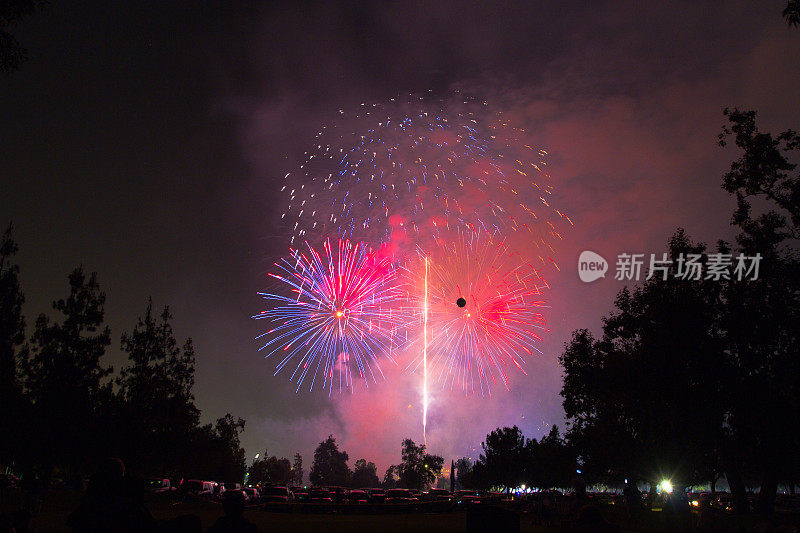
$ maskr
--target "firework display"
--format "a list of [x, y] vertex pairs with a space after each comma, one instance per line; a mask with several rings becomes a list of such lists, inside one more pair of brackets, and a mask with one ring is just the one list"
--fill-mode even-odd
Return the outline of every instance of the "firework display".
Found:
[[326, 240], [323, 254], [307, 245], [305, 250], [292, 250], [289, 256], [276, 264], [277, 272], [269, 274], [277, 283], [276, 292], [258, 293], [273, 306], [252, 317], [270, 322], [270, 329], [257, 337], [265, 342], [259, 350], [268, 350], [266, 357], [278, 357], [276, 374], [287, 366], [293, 368], [291, 379], [297, 383], [297, 391], [308, 378], [310, 391], [318, 382], [330, 390], [354, 389], [354, 378], [363, 379], [366, 384], [382, 376], [380, 364], [382, 358], [392, 362], [392, 353], [403, 340], [397, 334], [400, 312], [392, 307], [401, 295], [396, 279], [396, 272], [387, 256], [375, 252], [365, 244], [339, 240], [335, 246]]
[[278, 266], [276, 291], [261, 294], [274, 306], [254, 317], [270, 321], [271, 329], [260, 336], [268, 357], [278, 357], [276, 373], [288, 365], [299, 388], [305, 380], [333, 389], [353, 388], [355, 378], [374, 381], [381, 376], [380, 362], [397, 360], [408, 371], [421, 373], [423, 437], [425, 441], [430, 386], [489, 396], [498, 385], [509, 389], [511, 371], [526, 373], [526, 359], [539, 351], [537, 345], [546, 329], [543, 270], [555, 265], [555, 245], [572, 220], [552, 205], [553, 186], [547, 170], [546, 151], [533, 148], [529, 135], [483, 101], [457, 92], [445, 99], [407, 97], [357, 106], [355, 111], [340, 110], [337, 119], [322, 126], [300, 166], [285, 175], [282, 190], [287, 199], [281, 218], [293, 247], [303, 243], [305, 252], [294, 250]]
[[418, 340], [411, 343], [407, 349], [413, 356], [407, 366], [412, 370], [422, 370], [444, 388], [489, 395], [495, 386], [509, 387], [508, 371], [515, 369], [525, 373], [525, 358], [539, 351], [537, 345], [546, 329], [543, 311], [547, 307], [543, 292], [549, 287], [538, 269], [520, 254], [512, 251], [501, 239], [472, 235], [446, 240], [440, 239], [435, 249], [419, 253], [425, 265], [426, 277], [421, 277], [422, 268], [413, 263], [405, 268], [408, 309], [409, 314], [423, 315], [419, 321], [426, 321], [426, 345], [420, 348]]
[[507, 235], [520, 232], [540, 263], [552, 260], [554, 241], [561, 238], [559, 225], [569, 219], [551, 205], [552, 184], [546, 169], [546, 152], [527, 145], [525, 131], [512, 126], [502, 113], [494, 111], [483, 101], [457, 94], [448, 100], [428, 100], [411, 96], [378, 104], [362, 104], [355, 113], [340, 112], [339, 120], [323, 127], [317, 135], [316, 145], [296, 171], [288, 173], [283, 191], [288, 195], [287, 207], [282, 216], [293, 233], [292, 240], [315, 240], [320, 236], [334, 235], [373, 244], [390, 243], [396, 251], [413, 253], [418, 246], [429, 247], [433, 237], [445, 238], [454, 231]]

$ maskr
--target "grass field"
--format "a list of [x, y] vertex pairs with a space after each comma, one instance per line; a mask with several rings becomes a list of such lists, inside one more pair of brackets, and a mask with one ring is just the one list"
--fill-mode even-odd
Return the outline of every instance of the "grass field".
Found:
[[[258, 525], [259, 531], [298, 533], [321, 532], [392, 533], [396, 532], [433, 533], [463, 532], [466, 528], [466, 511], [435, 514], [396, 514], [346, 515], [268, 512], [257, 509], [250, 509], [245, 512], [245, 518]], [[41, 510], [34, 519], [34, 525], [39, 532], [65, 532], [70, 531], [65, 525], [68, 515], [79, 505], [80, 495], [72, 491], [54, 491], [47, 494], [42, 504]], [[205, 531], [223, 514], [221, 505], [211, 502], [190, 502], [172, 503], [166, 500], [149, 501], [147, 507], [156, 519], [163, 520], [187, 514], [199, 515]], [[522, 532], [542, 532], [559, 531], [556, 527], [533, 526], [530, 522], [522, 521]], [[5, 501], [0, 508], [1, 512], [9, 512], [19, 507], [19, 501]]]
[[[312, 514], [298, 511], [299, 507], [293, 512], [268, 512], [257, 508], [245, 511], [246, 518], [258, 525], [259, 531], [272, 532], [303, 533], [323, 532], [388, 533], [398, 532], [431, 533], [465, 532], [467, 524], [467, 513], [463, 511], [437, 513], [335, 514]], [[693, 531], [697, 516], [669, 517], [660, 512], [646, 512], [634, 525], [622, 508], [607, 507], [603, 509], [603, 516], [610, 522], [621, 525], [622, 531], [643, 531], [664, 532]], [[69, 530], [65, 525], [68, 516], [79, 504], [80, 496], [77, 492], [62, 490], [48, 492], [43, 500], [41, 509], [34, 518], [34, 526], [38, 532], [65, 532]], [[222, 514], [222, 507], [218, 503], [203, 501], [173, 503], [166, 499], [153, 499], [146, 504], [155, 519], [164, 520], [187, 514], [199, 516], [205, 532]], [[717, 531], [770, 531], [766, 519], [754, 515], [738, 516], [719, 516], [715, 526]], [[800, 531], [800, 514], [777, 514], [772, 520], [772, 527], [780, 531]], [[523, 514], [520, 521], [522, 533], [560, 531], [560, 521], [556, 518], [554, 527], [535, 524], [530, 516]], [[0, 499], [0, 512], [10, 512], [19, 508], [23, 502], [10, 498]]]

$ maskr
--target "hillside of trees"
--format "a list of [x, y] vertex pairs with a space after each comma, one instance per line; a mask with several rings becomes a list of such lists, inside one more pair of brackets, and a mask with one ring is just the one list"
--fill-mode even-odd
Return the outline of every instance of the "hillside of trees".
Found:
[[104, 319], [106, 297], [96, 273], [86, 273], [81, 266], [69, 273], [65, 296], [53, 301], [51, 313], [37, 316], [29, 333], [23, 307], [25, 300], [20, 281], [20, 270], [14, 259], [19, 249], [10, 223], [0, 242], [0, 444], [0, 469], [13, 471], [26, 478], [55, 479], [79, 482], [102, 460], [110, 456], [123, 458], [131, 470], [145, 476], [195, 477], [223, 480], [241, 480], [245, 469], [245, 455], [238, 439], [246, 422], [227, 413], [212, 424], [203, 424], [193, 396], [195, 351], [190, 337], [180, 344], [171, 327], [172, 314], [167, 306], [157, 311], [149, 299], [143, 313], [119, 339], [119, 347], [127, 356], [127, 363], [117, 372], [105, 362], [114, 338]]

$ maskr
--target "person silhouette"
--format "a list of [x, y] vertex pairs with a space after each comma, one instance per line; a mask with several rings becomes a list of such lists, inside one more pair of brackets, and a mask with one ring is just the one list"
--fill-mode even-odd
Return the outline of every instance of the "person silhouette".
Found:
[[603, 517], [599, 509], [593, 505], [589, 504], [583, 506], [578, 512], [576, 519], [570, 522], [566, 522], [562, 523], [562, 531], [580, 533], [586, 532], [597, 533], [618, 533], [621, 529], [619, 526], [606, 522]]
[[635, 482], [627, 482], [627, 479], [623, 492], [626, 504], [629, 512], [632, 517], [637, 517], [641, 514], [642, 508], [642, 499], [641, 494]]
[[257, 533], [257, 526], [243, 516], [245, 505], [245, 496], [241, 491], [235, 490], [224, 492], [222, 504], [225, 515], [217, 520], [209, 530], [210, 533]]
[[32, 527], [32, 513], [26, 509], [20, 509], [11, 514], [11, 518], [14, 530], [15, 533], [27, 533], [33, 530]]
[[77, 532], [146, 532], [154, 530], [156, 522], [143, 503], [144, 491], [143, 485], [126, 476], [124, 463], [119, 458], [110, 458], [102, 462], [90, 480], [85, 493], [78, 508], [68, 517], [67, 525]]
[[15, 529], [11, 517], [5, 514], [0, 514], [0, 533], [15, 533]]

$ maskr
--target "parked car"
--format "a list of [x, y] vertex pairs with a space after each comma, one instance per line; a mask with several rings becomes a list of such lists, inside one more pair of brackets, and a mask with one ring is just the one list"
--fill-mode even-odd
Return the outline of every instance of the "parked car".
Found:
[[690, 507], [694, 509], [707, 509], [710, 505], [714, 495], [708, 492], [694, 492], [686, 494]]
[[365, 504], [369, 502], [369, 494], [363, 490], [351, 490], [347, 497], [348, 503], [353, 504]]
[[328, 487], [329, 492], [330, 490], [330, 495], [334, 503], [345, 503], [347, 500], [347, 496], [351, 490], [344, 487], [334, 486], [332, 487]]
[[204, 498], [209, 498], [213, 496], [215, 483], [210, 481], [194, 480], [187, 480], [182, 483], [180, 487], [182, 491], [189, 495]]
[[716, 498], [712, 499], [710, 503], [710, 507], [717, 510], [728, 513], [732, 513], [734, 510], [734, 504], [732, 495], [728, 493], [718, 493]]
[[248, 505], [256, 503], [260, 501], [261, 496], [259, 490], [255, 487], [246, 487], [241, 489], [247, 499], [245, 500]]
[[796, 495], [786, 494], [778, 494], [776, 498], [775, 508], [780, 511], [796, 513], [800, 511], [800, 496]]
[[167, 493], [176, 490], [175, 488], [171, 486], [170, 480], [165, 478], [156, 478], [152, 479], [148, 479], [145, 481], [146, 487], [146, 491], [150, 493]]
[[368, 490], [370, 498], [370, 503], [385, 503], [386, 499], [386, 490], [379, 488], [372, 488]]
[[436, 488], [428, 490], [428, 499], [435, 501], [451, 501], [453, 496], [449, 490], [443, 489], [434, 489]]
[[464, 505], [468, 505], [480, 503], [480, 498], [479, 494], [475, 491], [465, 490], [458, 490], [455, 495], [454, 498], [459, 504]]
[[272, 486], [270, 487], [266, 487], [262, 489], [262, 501], [265, 503], [289, 503], [292, 499], [292, 492], [286, 486]]
[[243, 488], [242, 487], [241, 483], [232, 483], [228, 482], [223, 484], [224, 491], [240, 490]]
[[332, 503], [333, 501], [329, 490], [322, 488], [313, 488], [308, 492], [309, 501], [313, 503]]
[[300, 503], [305, 503], [310, 501], [309, 491], [306, 488], [298, 487], [291, 490], [293, 497], [293, 501]]
[[386, 502], [389, 503], [407, 503], [416, 502], [417, 500], [409, 489], [391, 489], [387, 491]]

